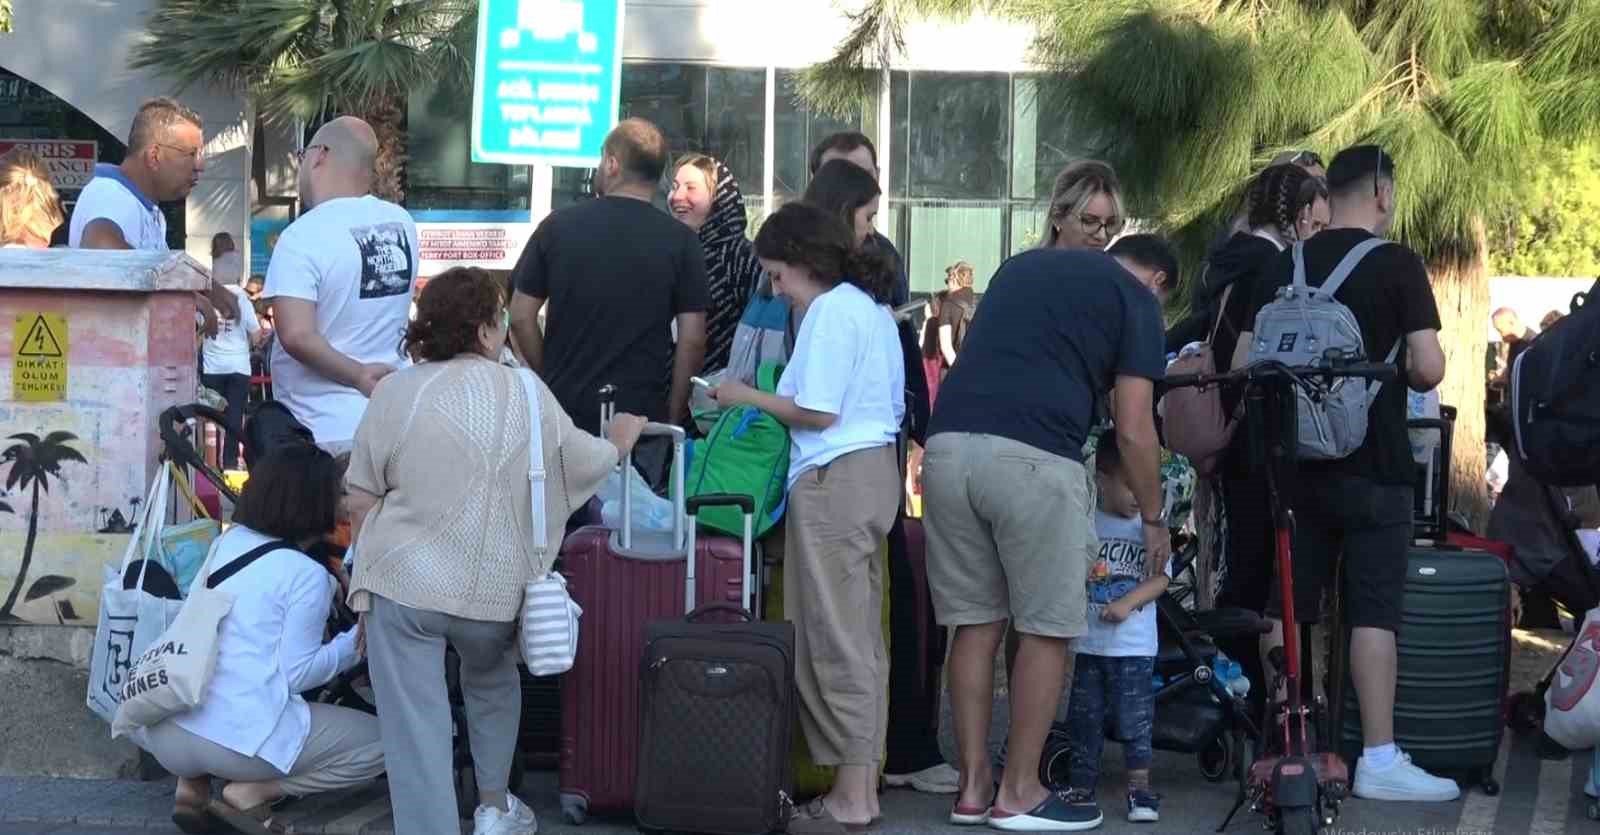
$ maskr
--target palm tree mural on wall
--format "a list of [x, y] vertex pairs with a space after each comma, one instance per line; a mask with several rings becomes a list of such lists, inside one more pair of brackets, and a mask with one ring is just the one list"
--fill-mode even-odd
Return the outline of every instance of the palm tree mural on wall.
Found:
[[[62, 465], [68, 463], [87, 464], [85, 457], [68, 444], [78, 438], [70, 432], [55, 431], [42, 438], [31, 433], [21, 433], [10, 436], [10, 440], [17, 442], [6, 449], [0, 457], [0, 463], [8, 462], [12, 465], [4, 483], [7, 491], [19, 489], [32, 491], [28, 531], [22, 556], [12, 588], [0, 608], [0, 621], [15, 620], [13, 609], [25, 585], [37, 537], [41, 495], [48, 492], [51, 479], [60, 479]], [[0, 503], [5, 512], [14, 512], [9, 506]]]

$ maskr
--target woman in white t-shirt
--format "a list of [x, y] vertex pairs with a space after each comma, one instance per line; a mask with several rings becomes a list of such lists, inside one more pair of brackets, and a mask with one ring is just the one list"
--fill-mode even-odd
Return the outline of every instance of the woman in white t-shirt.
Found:
[[773, 292], [786, 299], [802, 317], [792, 356], [773, 395], [734, 381], [718, 386], [712, 393], [722, 406], [752, 405], [770, 413], [790, 428], [792, 444], [784, 558], [785, 609], [797, 632], [796, 682], [802, 705], [801, 722], [815, 764], [838, 767], [833, 790], [798, 813], [788, 830], [799, 835], [867, 824], [878, 818], [877, 779], [885, 742], [889, 664], [881, 632], [882, 564], [876, 556], [898, 513], [900, 481], [895, 449], [904, 411], [904, 361], [897, 329], [887, 305], [895, 280], [893, 268], [878, 255], [857, 250], [855, 236], [834, 214], [807, 204], [791, 202], [765, 221], [755, 241], [756, 253], [772, 279]]
[[[202, 384], [227, 400], [226, 416], [230, 426], [240, 427], [250, 388], [251, 366], [251, 351], [260, 341], [262, 329], [251, 302], [242, 286], [244, 271], [242, 259], [237, 251], [228, 251], [213, 258], [213, 278], [238, 299], [240, 318], [220, 320], [216, 335], [205, 338], [202, 346], [203, 364]], [[234, 469], [238, 462], [238, 445], [229, 442], [222, 453], [224, 469]]]

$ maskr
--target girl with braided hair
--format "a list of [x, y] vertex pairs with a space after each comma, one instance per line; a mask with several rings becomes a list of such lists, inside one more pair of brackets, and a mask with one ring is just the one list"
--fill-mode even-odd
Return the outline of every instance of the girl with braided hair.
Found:
[[[1237, 232], [1210, 254], [1203, 283], [1212, 294], [1207, 300], [1207, 328], [1218, 372], [1230, 370], [1240, 334], [1254, 325], [1246, 319], [1262, 270], [1288, 247], [1321, 231], [1330, 219], [1326, 184], [1297, 164], [1269, 166], [1252, 181], [1245, 194], [1246, 231]], [[1193, 508], [1201, 543], [1202, 576], [1210, 575], [1209, 582], [1202, 581], [1199, 598], [1203, 602], [1215, 596], [1215, 606], [1245, 608], [1260, 613], [1267, 602], [1271, 580], [1271, 528], [1262, 482], [1248, 473], [1247, 438], [1240, 431], [1223, 457], [1217, 473], [1198, 482]], [[1223, 650], [1241, 662], [1252, 681], [1263, 681], [1254, 637], [1226, 642]], [[1223, 408], [1233, 415], [1239, 407], [1237, 391], [1223, 390]], [[1260, 686], [1251, 692], [1259, 710], [1267, 689]]]

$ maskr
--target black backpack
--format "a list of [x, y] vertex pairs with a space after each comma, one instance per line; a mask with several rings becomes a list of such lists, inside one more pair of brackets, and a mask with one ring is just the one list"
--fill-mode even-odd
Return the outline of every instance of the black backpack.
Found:
[[315, 439], [312, 432], [293, 416], [287, 407], [279, 401], [265, 401], [254, 407], [243, 428], [247, 465], [251, 466], [271, 452], [289, 446], [315, 446]]
[[1511, 367], [1511, 408], [1513, 446], [1523, 467], [1537, 480], [1549, 486], [1585, 486], [1600, 482], [1600, 304], [1587, 304], [1590, 297], [1600, 301], [1600, 281], [1588, 292], [1574, 296], [1571, 313], [1534, 339], [1517, 357]]

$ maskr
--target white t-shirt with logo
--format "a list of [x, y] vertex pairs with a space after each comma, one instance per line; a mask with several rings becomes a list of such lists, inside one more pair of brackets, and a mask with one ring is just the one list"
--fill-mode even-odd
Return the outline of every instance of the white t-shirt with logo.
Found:
[[791, 464], [788, 479], [790, 487], [801, 474], [851, 452], [896, 443], [905, 411], [904, 359], [897, 330], [890, 311], [852, 284], [842, 283], [812, 301], [799, 330], [792, 355], [776, 388], [776, 395], [793, 398], [799, 407], [839, 416], [837, 422], [823, 430], [791, 428]]
[[237, 298], [240, 310], [240, 319], [219, 319], [217, 336], [206, 338], [203, 345], [203, 370], [206, 375], [250, 375], [252, 371], [250, 353], [251, 340], [260, 332], [261, 327], [252, 303], [243, 289], [232, 285], [226, 287]]
[[[1143, 581], [1146, 555], [1142, 521], [1138, 516], [1124, 518], [1096, 511], [1096, 532], [1100, 542], [1099, 556], [1090, 568], [1087, 583], [1088, 605], [1088, 631], [1075, 645], [1077, 653], [1109, 657], [1154, 657], [1159, 653], [1155, 602], [1146, 604], [1118, 625], [1101, 621], [1101, 615], [1107, 605], [1124, 597]], [[1170, 560], [1164, 570], [1170, 575]]]
[[125, 177], [117, 166], [101, 163], [95, 167], [95, 175], [81, 192], [69, 223], [69, 247], [81, 248], [84, 229], [94, 220], [105, 219], [117, 224], [130, 248], [137, 250], [168, 251], [166, 219], [158, 204], [141, 193], [135, 185]]
[[[408, 318], [420, 261], [416, 223], [403, 208], [370, 195], [326, 201], [300, 217], [283, 232], [272, 252], [263, 294], [267, 299], [292, 298], [315, 303], [317, 330], [334, 349], [361, 364], [379, 363], [401, 368], [408, 364], [399, 347]], [[352, 441], [368, 402], [358, 390], [328, 380], [287, 353], [280, 340], [273, 341], [271, 365], [274, 393], [322, 444]]]

